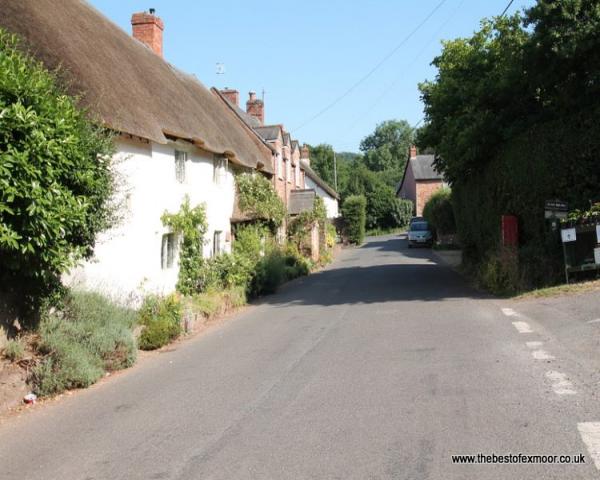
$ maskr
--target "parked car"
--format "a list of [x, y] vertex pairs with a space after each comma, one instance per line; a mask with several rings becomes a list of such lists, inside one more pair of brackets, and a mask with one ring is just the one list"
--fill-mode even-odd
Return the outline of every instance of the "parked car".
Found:
[[407, 237], [408, 239], [408, 244], [409, 248], [415, 245], [420, 245], [431, 246], [433, 242], [433, 234], [429, 226], [429, 224], [425, 221], [415, 221], [410, 225]]
[[426, 221], [424, 217], [420, 216], [414, 216], [416, 217], [412, 217], [409, 223], [409, 230], [413, 223], [419, 222], [423, 222]]

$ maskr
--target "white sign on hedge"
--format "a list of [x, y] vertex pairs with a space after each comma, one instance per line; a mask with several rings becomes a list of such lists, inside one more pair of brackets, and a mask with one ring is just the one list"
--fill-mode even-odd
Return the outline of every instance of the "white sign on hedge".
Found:
[[563, 243], [573, 242], [576, 241], [576, 229], [574, 228], [567, 228], [561, 230], [561, 238]]

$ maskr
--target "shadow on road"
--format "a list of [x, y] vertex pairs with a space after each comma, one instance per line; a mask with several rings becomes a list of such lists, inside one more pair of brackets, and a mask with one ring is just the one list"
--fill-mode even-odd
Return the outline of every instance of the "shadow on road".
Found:
[[337, 305], [370, 304], [403, 301], [439, 301], [451, 299], [488, 299], [492, 297], [469, 286], [463, 277], [448, 267], [437, 263], [430, 249], [408, 249], [406, 239], [395, 237], [370, 240], [359, 249], [347, 251], [327, 269], [286, 285], [276, 294], [265, 298], [260, 302], [272, 305], [286, 305], [290, 303], [305, 305], [329, 306]]

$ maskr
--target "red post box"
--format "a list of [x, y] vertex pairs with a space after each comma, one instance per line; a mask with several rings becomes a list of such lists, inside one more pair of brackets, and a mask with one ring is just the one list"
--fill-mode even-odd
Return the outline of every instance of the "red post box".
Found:
[[518, 246], [518, 221], [516, 216], [510, 215], [502, 215], [501, 219], [501, 223], [502, 241], [503, 246]]

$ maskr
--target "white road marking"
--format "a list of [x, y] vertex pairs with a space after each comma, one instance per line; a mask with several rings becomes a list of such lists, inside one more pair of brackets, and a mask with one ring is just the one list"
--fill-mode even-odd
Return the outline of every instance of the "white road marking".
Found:
[[581, 437], [587, 448], [589, 453], [592, 458], [597, 469], [600, 470], [600, 422], [582, 422], [577, 425]]
[[528, 341], [530, 342], [526, 342], [527, 347], [532, 349], [535, 348], [541, 347], [543, 344], [543, 342], [539, 341]]
[[532, 352], [532, 355], [534, 359], [539, 360], [553, 360], [555, 357], [544, 350], [539, 349], [541, 350], [536, 350]]
[[512, 322], [513, 326], [516, 328], [519, 333], [533, 333], [533, 331], [527, 322], [519, 321], [515, 321], [517, 322]]
[[501, 310], [503, 314], [510, 317], [513, 316], [518, 316], [517, 312], [511, 308], [502, 308]]
[[600, 323], [600, 318], [598, 319], [591, 320], [585, 323], [591, 324], [594, 323]]
[[572, 383], [567, 379], [566, 374], [555, 371], [546, 371], [546, 376], [552, 383], [552, 387], [555, 393], [559, 395], [572, 395], [577, 393], [574, 389]]

